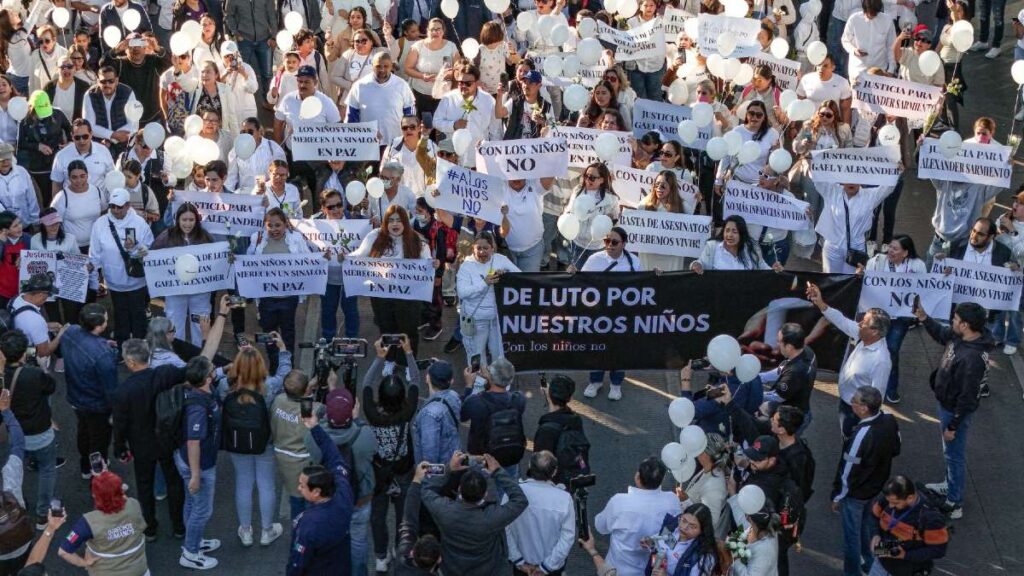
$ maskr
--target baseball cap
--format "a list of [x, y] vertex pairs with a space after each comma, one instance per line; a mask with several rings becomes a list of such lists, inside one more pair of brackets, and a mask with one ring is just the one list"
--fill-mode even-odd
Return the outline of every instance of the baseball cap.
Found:
[[12, 160], [14, 156], [14, 150], [13, 146], [5, 142], [0, 142], [0, 160]]
[[930, 35], [929, 30], [927, 26], [923, 24], [919, 24], [913, 29], [912, 36], [915, 37], [923, 36], [929, 39]]
[[778, 441], [774, 436], [762, 435], [757, 438], [749, 447], [744, 449], [744, 453], [751, 461], [762, 461], [768, 458], [777, 456], [779, 452], [779, 445]]
[[220, 49], [221, 55], [235, 54], [239, 54], [239, 49], [237, 43], [231, 40], [227, 40], [222, 43]]
[[108, 204], [116, 206], [122, 206], [126, 204], [130, 201], [130, 196], [128, 191], [123, 188], [117, 188], [110, 193]]
[[442, 360], [436, 360], [432, 362], [427, 370], [432, 382], [435, 386], [438, 384], [450, 384], [454, 374], [452, 366], [449, 362]]
[[30, 276], [28, 280], [24, 281], [21, 285], [21, 292], [25, 293], [44, 292], [48, 294], [53, 294], [53, 282], [47, 274], [41, 273], [35, 273]]
[[306, 77], [317, 78], [317, 72], [315, 68], [308, 65], [303, 66], [299, 67], [296, 73], [296, 77]]
[[524, 74], [523, 78], [527, 83], [531, 83], [538, 84], [542, 83], [542, 77], [541, 73], [535, 70], [531, 70]]
[[354, 401], [352, 395], [347, 389], [342, 388], [338, 388], [329, 392], [325, 400], [326, 408], [326, 413], [330, 426], [334, 428], [340, 428], [349, 426], [353, 420]]
[[53, 113], [53, 109], [51, 101], [47, 93], [41, 90], [36, 90], [31, 95], [30, 102], [35, 113], [41, 119], [49, 118]]
[[438, 151], [452, 154], [456, 154], [454, 144], [450, 138], [446, 138], [438, 144]]

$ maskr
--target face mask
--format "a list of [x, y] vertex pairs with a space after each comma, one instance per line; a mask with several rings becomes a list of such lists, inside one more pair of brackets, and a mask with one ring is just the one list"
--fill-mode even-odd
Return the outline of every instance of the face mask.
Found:
[[416, 221], [420, 226], [424, 226], [428, 224], [429, 222], [429, 217], [430, 216], [426, 215], [417, 214], [415, 217]]

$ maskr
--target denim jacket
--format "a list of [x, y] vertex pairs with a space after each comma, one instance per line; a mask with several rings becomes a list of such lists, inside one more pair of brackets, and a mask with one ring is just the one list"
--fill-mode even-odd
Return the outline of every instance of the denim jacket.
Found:
[[414, 451], [417, 462], [447, 463], [456, 450], [460, 450], [460, 438], [457, 420], [460, 416], [461, 404], [457, 393], [452, 390], [443, 390], [432, 395], [423, 406], [415, 418], [413, 435], [414, 441]]
[[88, 332], [78, 325], [73, 325], [67, 329], [61, 339], [59, 348], [65, 363], [68, 402], [76, 409], [96, 413], [108, 413], [112, 410], [108, 395], [117, 388], [117, 352], [107, 344], [106, 339]]

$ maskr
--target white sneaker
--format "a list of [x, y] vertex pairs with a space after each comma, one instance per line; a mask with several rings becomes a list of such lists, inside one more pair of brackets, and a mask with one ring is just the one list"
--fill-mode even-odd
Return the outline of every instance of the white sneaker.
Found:
[[978, 52], [986, 50], [992, 46], [986, 42], [976, 41], [969, 49], [969, 51], [974, 52]]
[[239, 526], [237, 533], [243, 547], [251, 547], [254, 542], [252, 525], [248, 526]]
[[221, 541], [218, 539], [202, 539], [200, 545], [200, 553], [206, 553], [214, 551], [221, 547]]
[[611, 384], [608, 395], [608, 399], [612, 401], [616, 401], [621, 399], [622, 397], [621, 385], [617, 385]]
[[993, 47], [986, 52], [985, 57], [989, 59], [993, 59], [998, 58], [1001, 54], [1001, 48], [997, 46]]
[[1007, 345], [1003, 347], [1003, 353], [1007, 355], [1012, 355], [1016, 354], [1017, 350], [1017, 346]]
[[940, 483], [930, 483], [925, 485], [926, 488], [935, 492], [941, 495], [946, 495], [948, 492], [948, 483], [944, 481]]
[[271, 528], [262, 530], [260, 541], [260, 546], [268, 546], [271, 544], [283, 534], [283, 526], [279, 523], [273, 523]]
[[205, 556], [201, 551], [195, 554], [191, 554], [183, 549], [182, 554], [179, 559], [179, 565], [190, 569], [199, 570], [208, 570], [218, 566], [218, 561], [214, 558]]
[[390, 551], [385, 558], [375, 558], [375, 571], [379, 573], [382, 572], [388, 572], [390, 567], [391, 557]]
[[604, 382], [590, 382], [584, 391], [584, 396], [588, 398], [595, 398], [602, 387]]
[[948, 515], [949, 519], [955, 520], [962, 519], [963, 513], [962, 505], [957, 505], [952, 503], [947, 500], [945, 505], [950, 508]]
[[57, 358], [54, 364], [54, 371], [57, 373], [64, 373], [64, 362], [63, 358]]

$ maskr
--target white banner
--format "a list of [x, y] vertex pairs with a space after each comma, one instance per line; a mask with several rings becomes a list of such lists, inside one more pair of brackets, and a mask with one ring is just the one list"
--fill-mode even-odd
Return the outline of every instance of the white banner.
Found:
[[1011, 147], [998, 145], [964, 142], [960, 151], [954, 158], [948, 159], [940, 152], [937, 139], [926, 138], [920, 149], [919, 156], [918, 178], [970, 183], [1006, 188], [1010, 186], [1013, 166], [1010, 162]]
[[950, 313], [954, 279], [943, 274], [881, 272], [865, 271], [858, 311], [863, 312], [871, 308], [880, 308], [888, 312], [891, 317], [913, 317], [913, 306], [915, 297], [919, 297], [921, 305], [929, 316], [946, 319]]
[[888, 186], [895, 186], [902, 171], [899, 165], [900, 159], [899, 145], [865, 148], [844, 148], [815, 150], [811, 152], [811, 178], [816, 184], [831, 183]]
[[853, 87], [853, 105], [856, 109], [906, 118], [910, 120], [925, 120], [933, 110], [941, 97], [942, 88], [899, 79], [867, 74], [861, 74]]
[[63, 257], [58, 258], [56, 264], [57, 279], [60, 284], [59, 298], [85, 304], [87, 295], [90, 274], [89, 269], [90, 262], [88, 255], [78, 255], [64, 254]]
[[346, 258], [343, 265], [343, 282], [346, 296], [364, 296], [416, 300], [428, 302], [432, 300], [435, 272], [432, 261], [427, 259], [395, 259], [355, 258]]
[[809, 229], [813, 224], [807, 213], [809, 203], [774, 192], [733, 180], [726, 183], [726, 192], [723, 198], [723, 218], [735, 214], [743, 217], [748, 225], [755, 224], [772, 228], [795, 231]]
[[618, 223], [629, 235], [628, 247], [631, 252], [698, 258], [706, 241], [711, 235], [712, 224], [710, 216], [705, 216], [655, 211], [633, 210], [622, 210]]
[[699, 52], [706, 56], [718, 53], [717, 39], [720, 34], [727, 31], [732, 33], [736, 39], [736, 49], [727, 57], [734, 58], [742, 58], [755, 56], [762, 51], [757, 38], [761, 28], [761, 21], [755, 19], [731, 17], [722, 15], [700, 14], [698, 18], [699, 26], [699, 38], [698, 42]]
[[950, 276], [954, 281], [952, 300], [953, 305], [963, 302], [976, 302], [987, 310], [1018, 310], [1023, 282], [1021, 271], [1012, 271], [1006, 268], [968, 262], [950, 258], [934, 260], [932, 273], [943, 273], [948, 268], [952, 271]]
[[607, 165], [613, 177], [612, 188], [618, 197], [621, 206], [631, 208], [639, 206], [645, 196], [652, 190], [653, 184], [659, 173], [630, 167], [627, 165], [611, 164]]
[[[144, 259], [147, 286], [151, 297], [200, 294], [220, 290], [234, 289], [234, 274], [229, 260], [230, 246], [226, 241], [162, 249], [150, 251]], [[178, 257], [185, 254], [195, 255], [199, 263], [196, 276], [189, 283], [180, 282], [176, 272], [176, 262]]]
[[759, 52], [751, 58], [748, 63], [756, 69], [758, 65], [766, 65], [773, 71], [778, 87], [782, 90], [790, 89], [795, 91], [799, 82], [801, 67], [799, 62], [787, 59], [779, 59], [768, 53], [763, 52]]
[[313, 253], [296, 254], [272, 254], [236, 256], [234, 268], [239, 294], [247, 298], [301, 296], [314, 294], [321, 295], [326, 292], [328, 263], [321, 253]]
[[615, 58], [616, 62], [634, 61], [657, 57], [664, 58], [665, 54], [665, 33], [657, 18], [630, 30], [617, 30], [597, 20], [599, 39], [615, 45]]
[[[589, 128], [569, 127], [559, 126], [552, 132], [552, 136], [565, 139], [567, 143], [569, 154], [568, 164], [570, 168], [585, 169], [589, 164], [601, 161], [595, 153], [593, 143], [596, 138], [605, 131]], [[620, 144], [619, 151], [608, 163], [613, 164], [627, 165], [631, 164], [632, 148], [629, 142], [632, 133], [626, 132], [610, 132], [617, 136]]]
[[479, 144], [476, 153], [476, 164], [481, 173], [504, 177], [506, 180], [535, 179], [546, 177], [564, 178], [568, 176], [568, 144], [564, 138], [541, 138], [498, 141], [484, 141]]
[[667, 43], [674, 44], [680, 32], [684, 31], [686, 21], [694, 17], [694, 15], [686, 11], [674, 8], [666, 4], [664, 10], [662, 17], [662, 25]]
[[336, 254], [339, 250], [345, 254], [357, 249], [371, 228], [371, 221], [367, 219], [346, 219], [337, 220], [315, 219], [291, 220], [292, 226], [306, 238], [307, 242], [323, 251], [329, 248]]
[[675, 105], [665, 102], [658, 102], [645, 99], [637, 99], [633, 108], [633, 135], [638, 139], [650, 131], [658, 131], [664, 138], [678, 141], [685, 146], [701, 150], [706, 149], [706, 144], [713, 134], [713, 123], [703, 128], [699, 128], [697, 139], [692, 143], [686, 145], [678, 135], [678, 126], [680, 122], [691, 118], [691, 107]]
[[215, 234], [248, 236], [262, 229], [265, 209], [263, 205], [264, 197], [258, 195], [227, 193], [215, 193], [192, 191], [175, 191], [174, 202], [175, 209], [183, 203], [188, 202], [196, 206], [203, 220], [202, 225], [207, 232]]
[[501, 208], [504, 203], [507, 183], [504, 179], [457, 166], [438, 158], [436, 166], [436, 179], [439, 196], [433, 198], [433, 205], [448, 212], [480, 218], [488, 222], [500, 225], [503, 218]]
[[294, 131], [291, 137], [291, 149], [294, 161], [324, 161], [335, 160], [358, 161], [371, 161], [376, 162], [380, 160], [380, 143], [376, 121], [359, 123], [339, 123], [333, 124], [298, 122], [294, 126]]

